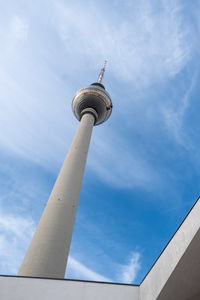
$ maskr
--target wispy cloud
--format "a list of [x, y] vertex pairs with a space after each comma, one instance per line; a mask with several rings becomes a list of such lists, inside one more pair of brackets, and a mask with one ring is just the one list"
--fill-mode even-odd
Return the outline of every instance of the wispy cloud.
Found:
[[[0, 274], [5, 274], [16, 275], [20, 266], [26, 250], [33, 234], [35, 230], [35, 225], [34, 221], [30, 218], [8, 213], [1, 211], [0, 214]], [[113, 282], [117, 281], [125, 283], [132, 283], [136, 277], [137, 273], [140, 268], [140, 261], [139, 263], [140, 255], [138, 252], [133, 252], [130, 260], [129, 264], [120, 266], [120, 274], [116, 272], [112, 279], [102, 275], [88, 267], [76, 259], [70, 256], [68, 262], [66, 276], [68, 278], [80, 279], [96, 281]], [[114, 269], [111, 273], [115, 273]]]
[[172, 134], [175, 139], [177, 143], [181, 144], [185, 149], [189, 150], [190, 147], [191, 149], [191, 140], [189, 143], [189, 137], [188, 137], [186, 132], [184, 129], [184, 118], [187, 111], [190, 106], [190, 102], [192, 98], [191, 95], [193, 91], [197, 81], [198, 72], [195, 72], [192, 78], [189, 86], [185, 92], [184, 95], [178, 95], [178, 93], [176, 93], [176, 99], [172, 99], [174, 100], [176, 104], [169, 107], [166, 106], [168, 105], [163, 105], [161, 111], [164, 117], [164, 121], [168, 130]]
[[86, 280], [101, 281], [108, 282], [112, 281], [112, 280], [104, 276], [103, 276], [92, 270], [77, 260], [69, 256], [67, 268], [67, 272], [66, 276], [68, 277], [75, 278], [81, 278]]
[[128, 264], [121, 267], [121, 281], [125, 283], [133, 283], [141, 267], [140, 260], [140, 253], [138, 252], [132, 252], [130, 260]]
[[28, 33], [28, 24], [26, 20], [26, 19], [19, 17], [21, 16], [14, 15], [12, 19], [10, 25], [10, 34], [9, 38], [13, 40], [20, 40], [26, 38]]
[[[1, 90], [0, 103], [0, 115], [1, 121], [0, 144], [7, 149], [44, 166], [50, 170], [58, 170], [64, 158], [73, 135], [76, 122], [72, 115], [69, 103], [73, 96], [73, 88], [77, 83], [77, 70], [85, 75], [85, 70], [93, 72], [96, 67], [105, 57], [109, 59], [109, 72], [115, 80], [122, 79], [127, 82], [132, 81], [131, 89], [142, 89], [154, 83], [173, 77], [181, 71], [190, 58], [193, 44], [188, 42], [190, 38], [192, 29], [183, 17], [181, 1], [170, 2], [166, 1], [151, 3], [141, 1], [137, 3], [125, 2], [122, 9], [107, 9], [106, 5], [97, 7], [89, 1], [87, 3], [56, 1], [43, 1], [42, 7], [47, 11], [45, 20], [38, 6], [33, 7], [26, 4], [22, 10], [16, 8], [15, 13], [11, 13], [3, 24], [6, 31], [1, 31], [0, 40], [2, 46], [1, 57], [0, 86]], [[97, 147], [90, 152], [89, 166], [105, 180], [120, 187], [143, 186], [147, 185], [157, 176], [155, 168], [151, 166], [137, 148], [126, 143], [116, 128], [117, 142], [112, 143], [111, 138], [106, 140], [107, 146], [101, 154], [99, 149], [104, 148], [105, 141], [103, 135], [110, 137], [114, 134], [107, 126], [102, 134], [95, 133]], [[126, 124], [126, 114], [130, 113], [128, 104], [132, 105], [133, 97], [125, 97], [122, 104], [117, 98], [121, 122]], [[12, 53], [7, 54], [12, 45]], [[15, 39], [17, 43], [12, 44]], [[146, 89], [143, 93], [148, 93]], [[99, 161], [104, 158], [104, 162]]]
[[91, 63], [96, 63], [98, 59], [108, 58], [111, 70], [116, 77], [125, 80], [133, 80], [134, 86], [149, 84], [158, 80], [162, 80], [167, 77], [173, 77], [183, 68], [189, 59], [192, 48], [192, 44], [187, 42], [190, 40], [190, 32], [192, 29], [182, 16], [182, 6], [180, 1], [159, 1], [151, 2], [141, 1], [137, 3], [130, 3], [125, 2], [123, 9], [117, 10], [99, 6], [97, 7], [90, 2], [85, 5], [78, 3], [75, 5], [67, 4], [62, 1], [57, 1], [56, 4], [58, 15], [58, 20], [60, 35], [67, 48], [78, 55], [79, 49], [76, 44], [81, 43], [81, 51]]
[[[98, 136], [93, 143], [91, 151], [93, 152], [93, 156], [89, 159], [89, 165], [102, 179], [112, 186], [121, 188], [125, 188], [144, 187], [149, 188], [152, 181], [157, 182], [159, 185], [161, 182], [156, 172], [151, 165], [147, 162], [145, 158], [134, 149], [130, 152], [129, 143], [122, 138], [117, 137], [114, 132], [107, 132], [107, 136]], [[104, 142], [101, 142], [103, 138]]]
[[24, 218], [20, 216], [6, 213], [1, 211], [0, 214], [0, 274], [16, 274], [19, 268], [19, 266], [23, 258], [24, 253], [24, 249], [28, 246], [28, 243], [35, 229], [35, 225], [33, 221], [29, 218]]
[[71, 257], [69, 257], [67, 269], [67, 277], [76, 278], [81, 278], [87, 280], [99, 281], [112, 282], [133, 283], [136, 278], [141, 267], [140, 258], [141, 257], [139, 252], [132, 252], [128, 263], [124, 265], [121, 265], [117, 264], [117, 268], [112, 270], [113, 276], [114, 277], [110, 278], [100, 275], [101, 274], [95, 272], [81, 263], [75, 259]]

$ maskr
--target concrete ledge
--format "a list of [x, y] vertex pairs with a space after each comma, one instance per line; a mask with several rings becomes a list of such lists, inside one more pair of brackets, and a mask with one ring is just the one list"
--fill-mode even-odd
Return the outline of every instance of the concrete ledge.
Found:
[[[140, 296], [142, 300], [153, 300], [157, 299], [161, 300], [170, 299], [180, 300], [191, 299], [196, 294], [200, 293], [199, 281], [200, 275], [200, 200], [198, 200], [191, 210], [166, 247], [145, 278], [140, 287]], [[193, 298], [196, 299], [200, 299], [200, 298]]]
[[119, 284], [111, 283], [91, 282], [87, 281], [73, 280], [46, 279], [26, 277], [8, 276], [0, 276], [0, 299], [5, 300], [41, 300], [67, 300], [65, 299], [74, 300], [139, 300], [139, 286], [131, 285]]

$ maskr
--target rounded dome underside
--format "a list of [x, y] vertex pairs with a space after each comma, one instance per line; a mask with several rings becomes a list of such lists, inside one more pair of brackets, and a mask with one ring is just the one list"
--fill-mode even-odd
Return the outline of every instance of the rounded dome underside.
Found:
[[98, 125], [102, 123], [108, 119], [111, 113], [112, 109], [112, 103], [109, 94], [101, 87], [95, 84], [80, 90], [75, 96], [72, 103], [72, 108], [75, 115], [78, 120], [82, 119], [81, 118], [81, 113], [84, 109], [88, 108], [92, 108], [93, 109], [97, 112], [98, 116], [95, 125]]

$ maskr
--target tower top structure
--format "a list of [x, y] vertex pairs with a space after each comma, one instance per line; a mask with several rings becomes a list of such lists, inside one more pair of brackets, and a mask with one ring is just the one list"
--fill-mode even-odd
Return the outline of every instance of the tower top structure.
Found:
[[69, 251], [78, 203], [85, 166], [92, 132], [93, 126], [102, 123], [108, 119], [112, 110], [112, 104], [111, 99], [101, 82], [105, 71], [105, 67], [106, 61], [101, 71], [98, 82], [93, 83], [89, 86], [78, 91], [73, 100], [72, 105], [73, 111], [76, 117], [80, 122], [72, 143], [54, 186], [37, 228], [20, 268], [18, 275], [25, 276], [56, 278], [64, 278]]
[[88, 86], [79, 90], [75, 95], [72, 102], [72, 109], [76, 118], [80, 121], [82, 117], [85, 113], [91, 113], [95, 118], [95, 124], [93, 125], [98, 125], [104, 122], [110, 117], [112, 110], [112, 102], [110, 96], [102, 83], [102, 81], [105, 71], [107, 60], [105, 60], [104, 63], [103, 68], [102, 68], [97, 82], [95, 82]]

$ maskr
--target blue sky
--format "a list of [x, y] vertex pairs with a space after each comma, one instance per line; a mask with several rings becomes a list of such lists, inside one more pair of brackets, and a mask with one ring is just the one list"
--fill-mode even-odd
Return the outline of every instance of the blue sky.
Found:
[[112, 98], [114, 107], [110, 119], [104, 124], [94, 128], [72, 241], [66, 278], [72, 278], [130, 283], [139, 283], [179, 225], [199, 195], [200, 185], [200, 152], [199, 123], [200, 65], [199, 60], [200, 50], [200, 3], [196, 0], [191, 1], [173, 0], [132, 1], [128, 0], [94, 1], [38, 0], [0, 1], [0, 143], [0, 274], [16, 274], [40, 217], [78, 125], [77, 121], [71, 111], [71, 102], [76, 91], [96, 80], [104, 60], [108, 59], [107, 69], [105, 75], [104, 84]]

